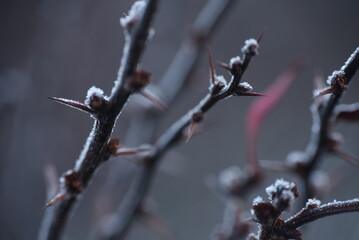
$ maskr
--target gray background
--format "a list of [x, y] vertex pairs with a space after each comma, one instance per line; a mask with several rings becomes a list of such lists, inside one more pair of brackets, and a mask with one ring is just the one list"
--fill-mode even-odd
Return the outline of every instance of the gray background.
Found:
[[[43, 167], [46, 162], [53, 163], [60, 174], [72, 167], [94, 122], [87, 115], [48, 101], [46, 96], [58, 96], [83, 101], [88, 88], [94, 85], [109, 93], [117, 72], [123, 44], [123, 35], [118, 20], [129, 8], [132, 1], [38, 0], [29, 1], [13, 0], [0, 2], [0, 146], [2, 155], [0, 159], [0, 239], [35, 239], [43, 213], [41, 209], [45, 201], [45, 185], [43, 177]], [[305, 71], [296, 81], [286, 97], [263, 124], [258, 150], [260, 159], [283, 160], [289, 151], [305, 149], [310, 134], [311, 118], [309, 111], [314, 69], [320, 69], [326, 76], [341, 66], [349, 55], [359, 45], [359, 2], [355, 0], [310, 1], [288, 0], [243, 0], [234, 6], [209, 44], [216, 59], [225, 61], [239, 54], [244, 40], [258, 35], [264, 29], [268, 29], [260, 48], [260, 54], [254, 59], [244, 77], [244, 81], [249, 81], [257, 91], [262, 91], [274, 80], [276, 75], [296, 56], [304, 54], [308, 57], [308, 66]], [[232, 98], [216, 105], [205, 119], [214, 122], [206, 131], [192, 139], [189, 144], [183, 144], [177, 147], [166, 156], [163, 169], [157, 176], [150, 194], [156, 213], [171, 226], [177, 239], [208, 239], [216, 224], [221, 223], [224, 204], [206, 185], [205, 179], [232, 165], [241, 165], [244, 158], [244, 118], [252, 98]], [[100, 217], [114, 208], [117, 197], [107, 198], [102, 196], [118, 196], [129, 183], [134, 167], [124, 159], [115, 159], [102, 166], [78, 207], [67, 228], [64, 239], [89, 239], [99, 224]], [[149, 43], [140, 66], [152, 72], [154, 81], [160, 78], [188, 30], [197, 13], [206, 1], [174, 0], [162, 0], [155, 22], [156, 35]], [[205, 56], [190, 83], [160, 124], [158, 135], [199, 100], [206, 93], [208, 85], [208, 64]], [[306, 239], [359, 239], [359, 215], [354, 213], [346, 215], [327, 218], [309, 226]], [[328, 157], [320, 167], [336, 174], [338, 183], [331, 192], [321, 198], [324, 202], [358, 197], [358, 169], [334, 157]], [[357, 145], [359, 129], [355, 124], [341, 124], [338, 129], [345, 137], [344, 147], [359, 157], [359, 151]], [[128, 239], [159, 239], [157, 235], [136, 222]], [[112, 136], [124, 138], [128, 121], [126, 117], [134, 113], [130, 104], [123, 113]], [[359, 79], [357, 75], [344, 98], [345, 103], [358, 102]], [[268, 173], [268, 181], [249, 197], [265, 195], [264, 188], [277, 177], [282, 176], [295, 181], [295, 176]], [[119, 178], [109, 174], [109, 168], [120, 165]], [[111, 180], [112, 187], [105, 188]]]

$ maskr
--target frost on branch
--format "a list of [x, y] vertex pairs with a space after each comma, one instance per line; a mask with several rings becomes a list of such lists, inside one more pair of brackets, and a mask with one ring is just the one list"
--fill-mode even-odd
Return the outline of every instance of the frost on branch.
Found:
[[107, 98], [104, 94], [103, 90], [94, 86], [93, 86], [88, 90], [85, 102], [85, 104], [95, 110], [101, 109], [106, 103], [107, 102]]
[[292, 206], [295, 200], [299, 195], [297, 188], [295, 183], [286, 181], [286, 180], [281, 179], [277, 179], [275, 183], [266, 188], [266, 191], [272, 203], [279, 211], [283, 211], [288, 209], [288, 208]]
[[131, 32], [131, 31], [135, 25], [141, 18], [144, 12], [146, 6], [146, 2], [142, 0], [138, 1], [137, 1], [134, 3], [129, 11], [127, 16], [120, 18], [120, 23], [123, 28], [129, 32]]
[[259, 45], [257, 41], [258, 40], [253, 39], [249, 39], [245, 41], [245, 44], [242, 49], [243, 54], [247, 55], [248, 54], [254, 56], [254, 55], [258, 55], [258, 51]]

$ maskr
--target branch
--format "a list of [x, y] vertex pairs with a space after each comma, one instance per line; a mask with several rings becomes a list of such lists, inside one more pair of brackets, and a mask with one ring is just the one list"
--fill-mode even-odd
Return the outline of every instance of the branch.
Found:
[[283, 228], [295, 229], [300, 227], [308, 223], [328, 216], [341, 214], [343, 213], [354, 212], [359, 211], [359, 199], [352, 199], [354, 200], [340, 201], [336, 201], [314, 208], [314, 209], [307, 204], [307, 207], [289, 219], [285, 221]]
[[120, 21], [125, 29], [126, 41], [120, 66], [117, 79], [111, 95], [101, 106], [93, 103], [97, 103], [95, 97], [97, 93], [88, 94], [87, 104], [93, 107], [100, 106], [94, 114], [96, 119], [92, 130], [88, 138], [80, 156], [73, 170], [63, 175], [62, 180], [62, 187], [66, 192], [68, 196], [60, 202], [56, 209], [49, 211], [49, 216], [44, 216], [51, 222], [42, 226], [40, 239], [48, 239], [55, 240], [60, 238], [72, 209], [78, 198], [88, 185], [99, 165], [108, 159], [107, 146], [116, 121], [122, 109], [132, 94], [140, 90], [147, 83], [138, 78], [136, 69], [148, 38], [149, 30], [156, 8], [158, 0], [150, 0], [146, 3], [142, 1], [135, 3], [138, 6], [137, 11], [131, 9], [128, 17], [124, 19], [130, 21]]
[[240, 83], [242, 77], [252, 57], [257, 54], [258, 45], [256, 40], [252, 39], [246, 41], [242, 51], [244, 55], [242, 60], [238, 57], [231, 60], [229, 65], [232, 76], [230, 82], [227, 84], [223, 77], [215, 75], [209, 89], [209, 93], [191, 110], [171, 126], [162, 135], [155, 143], [153, 152], [144, 157], [143, 161], [144, 165], [140, 169], [131, 188], [121, 204], [113, 221], [108, 231], [104, 237], [106, 239], [119, 239], [123, 238], [134, 215], [146, 196], [157, 167], [164, 153], [183, 138], [183, 131], [194, 119], [201, 119], [197, 115], [203, 115], [215, 105], [219, 101], [232, 96], [242, 96], [252, 88], [246, 88], [248, 83]]
[[[153, 87], [156, 93], [158, 92], [160, 98], [168, 107], [183, 89], [190, 78], [191, 75], [198, 63], [203, 52], [204, 47], [208, 41], [213, 35], [219, 24], [224, 18], [233, 5], [240, 1], [232, 0], [209, 0], [203, 8], [192, 25], [189, 34], [182, 44], [168, 68], [158, 83]], [[143, 108], [132, 117], [127, 137], [128, 141], [137, 144], [140, 142], [150, 142], [153, 137], [155, 126], [158, 122], [158, 118], [163, 114], [157, 108]], [[121, 225], [117, 225], [123, 230], [112, 230], [116, 232], [126, 231], [135, 215], [133, 210], [128, 209], [130, 213], [126, 214], [128, 219]], [[140, 166], [136, 176], [132, 188], [138, 188], [138, 182], [141, 182], [146, 170], [144, 170], [145, 166]], [[110, 170], [115, 172], [119, 170], [116, 167]], [[117, 182], [114, 182], [117, 186]]]

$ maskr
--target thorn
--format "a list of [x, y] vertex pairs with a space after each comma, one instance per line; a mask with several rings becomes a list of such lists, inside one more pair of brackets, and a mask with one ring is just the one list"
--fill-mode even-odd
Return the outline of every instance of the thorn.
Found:
[[264, 97], [268, 97], [270, 96], [265, 94], [253, 92], [248, 92], [246, 93], [241, 94], [241, 96], [259, 96]]
[[67, 106], [69, 106], [79, 110], [82, 111], [92, 114], [94, 113], [92, 109], [91, 109], [86, 105], [82, 103], [72, 100], [62, 98], [52, 97], [48, 97], [49, 99], [59, 103], [63, 104]]
[[140, 94], [147, 99], [153, 103], [157, 106], [164, 111], [168, 111], [168, 108], [166, 104], [162, 102], [159, 98], [155, 97], [154, 94], [153, 94], [149, 91], [145, 89], [146, 90], [141, 91]]
[[223, 62], [217, 61], [217, 64], [221, 67], [228, 71], [231, 71], [231, 69], [229, 65]]
[[53, 205], [59, 201], [63, 199], [68, 195], [66, 191], [62, 191], [60, 192], [56, 195], [54, 195], [56, 196], [41, 209], [44, 210]]
[[359, 159], [355, 156], [354, 156], [351, 154], [341, 149], [337, 149], [339, 148], [335, 149], [333, 153], [339, 157], [340, 158], [352, 164], [357, 167], [359, 167]]
[[198, 124], [194, 121], [191, 121], [190, 125], [188, 129], [186, 141], [187, 144], [193, 135], [195, 131]]
[[331, 87], [327, 87], [329, 88], [326, 88], [316, 93], [313, 97], [313, 99], [317, 99], [319, 97], [329, 94], [333, 93], [333, 89]]
[[259, 35], [256, 40], [257, 42], [257, 44], [258, 42], [259, 44], [262, 39], [264, 35], [265, 32], [266, 34], [267, 29], [266, 29], [262, 30], [262, 31]]
[[210, 67], [210, 84], [213, 85], [215, 84], [215, 71], [213, 59], [210, 48], [208, 48], [209, 61]]

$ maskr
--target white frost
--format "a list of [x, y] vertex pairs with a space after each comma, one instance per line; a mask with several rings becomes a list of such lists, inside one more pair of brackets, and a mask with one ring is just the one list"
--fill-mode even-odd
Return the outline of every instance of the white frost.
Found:
[[89, 105], [91, 100], [91, 97], [96, 96], [100, 98], [105, 98], [104, 93], [105, 92], [101, 89], [94, 86], [92, 86], [87, 92], [85, 103], [85, 104]]
[[241, 62], [241, 58], [238, 56], [231, 58], [229, 63], [229, 67], [232, 68], [233, 66], [234, 65], [242, 63]]
[[249, 91], [250, 91], [254, 88], [247, 82], [241, 82], [243, 83], [239, 83], [239, 87], [243, 88], [246, 92]]
[[120, 22], [121, 26], [125, 28], [125, 29], [129, 27], [134, 23], [138, 21], [142, 16], [145, 8], [146, 6], [146, 2], [142, 0], [138, 1], [137, 1], [134, 3], [129, 11], [127, 16], [120, 18]]
[[291, 206], [296, 198], [293, 189], [296, 185], [292, 182], [287, 181], [282, 179], [277, 179], [274, 184], [273, 184], [266, 188], [266, 191], [268, 195], [274, 206], [278, 207], [284, 202], [288, 202], [289, 206]]
[[294, 166], [298, 164], [299, 163], [303, 163], [307, 161], [308, 160], [308, 156], [305, 152], [299, 151], [293, 151], [289, 153], [286, 159], [286, 162], [292, 166]]
[[341, 67], [341, 71], [344, 71], [347, 66], [350, 62], [352, 62], [355, 57], [355, 56], [359, 54], [359, 46], [351, 55], [347, 60], [343, 66]]
[[242, 47], [242, 51], [245, 55], [248, 52], [253, 52], [254, 54], [258, 54], [258, 51], [259, 45], [256, 39], [249, 39], [245, 41], [245, 44], [243, 48]]
[[264, 201], [262, 197], [258, 196], [253, 200], [253, 205], [260, 204], [258, 203], [263, 203]]
[[316, 199], [308, 199], [306, 205], [306, 207], [313, 206], [320, 206], [321, 202], [320, 200]]
[[335, 70], [337, 71], [333, 71], [332, 75], [328, 77], [328, 79], [326, 81], [327, 84], [330, 85], [331, 85], [332, 81], [339, 75], [343, 75], [345, 74], [343, 70]]

